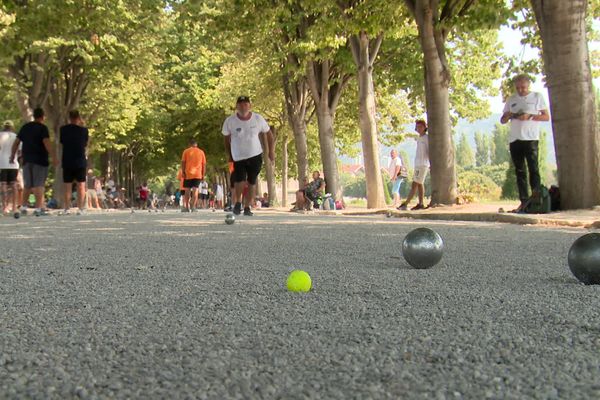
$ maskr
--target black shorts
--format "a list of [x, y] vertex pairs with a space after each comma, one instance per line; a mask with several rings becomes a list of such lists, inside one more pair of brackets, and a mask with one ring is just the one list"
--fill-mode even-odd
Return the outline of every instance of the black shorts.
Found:
[[81, 183], [86, 182], [86, 175], [87, 173], [86, 168], [63, 168], [63, 183], [71, 183], [74, 181]]
[[202, 200], [207, 200], [209, 199], [209, 195], [207, 194], [200, 194], [201, 201]]
[[198, 189], [200, 184], [202, 180], [200, 179], [185, 179], [183, 184], [186, 189]]
[[18, 170], [16, 169], [4, 169], [0, 170], [0, 182], [5, 183], [15, 183], [17, 180]]
[[234, 171], [232, 175], [232, 180], [236, 183], [247, 181], [251, 185], [256, 185], [257, 179], [262, 167], [263, 158], [262, 153], [256, 156], [248, 159], [236, 161], [234, 163]]

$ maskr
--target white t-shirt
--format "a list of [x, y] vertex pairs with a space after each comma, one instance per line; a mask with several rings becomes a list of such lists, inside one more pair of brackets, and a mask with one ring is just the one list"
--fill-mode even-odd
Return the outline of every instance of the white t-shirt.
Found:
[[[526, 96], [521, 97], [518, 94], [514, 94], [508, 98], [504, 108], [504, 113], [509, 112], [517, 114], [522, 113], [537, 115], [543, 110], [547, 110], [547, 106], [544, 98], [541, 93], [531, 92]], [[540, 122], [528, 120], [524, 121], [513, 119], [511, 123], [509, 138], [509, 143], [519, 140], [539, 140], [540, 132]]]
[[216, 193], [215, 195], [216, 199], [221, 200], [223, 199], [224, 195], [223, 191], [223, 187], [219, 184], [217, 184], [216, 189]]
[[208, 194], [208, 185], [206, 181], [202, 181], [200, 185], [200, 194], [204, 194], [204, 195]]
[[[15, 133], [8, 131], [2, 131], [0, 134], [0, 169], [19, 169], [19, 165], [15, 155], [14, 163], [9, 163], [10, 158], [12, 151], [12, 147], [17, 137]], [[22, 145], [21, 143], [20, 149]]]
[[395, 157], [397, 158], [391, 158], [388, 167], [389, 176], [393, 179], [397, 174], [396, 173], [396, 168], [398, 167], [402, 167], [402, 162], [399, 156]]
[[428, 135], [426, 134], [417, 138], [417, 145], [415, 159], [415, 168], [420, 167], [430, 167], [429, 156]]
[[251, 117], [248, 121], [244, 121], [238, 118], [237, 114], [232, 115], [225, 120], [222, 131], [224, 136], [231, 136], [231, 152], [234, 161], [238, 161], [248, 159], [259, 155], [263, 152], [261, 143], [258, 134], [267, 132], [271, 129], [265, 119], [260, 115], [256, 113], [252, 113]]

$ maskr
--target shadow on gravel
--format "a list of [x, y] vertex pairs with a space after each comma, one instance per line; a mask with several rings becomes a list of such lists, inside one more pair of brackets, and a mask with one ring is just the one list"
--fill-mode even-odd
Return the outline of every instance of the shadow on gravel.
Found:
[[543, 282], [546, 282], [556, 284], [570, 284], [568, 285], [575, 284], [579, 284], [578, 280], [572, 277], [558, 276], [553, 276], [555, 277], [550, 277], [539, 279]]

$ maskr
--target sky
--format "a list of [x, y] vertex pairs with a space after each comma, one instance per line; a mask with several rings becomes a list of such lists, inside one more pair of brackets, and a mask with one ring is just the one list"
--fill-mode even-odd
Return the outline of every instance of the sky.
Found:
[[[499, 35], [499, 39], [503, 46], [505, 55], [511, 56], [522, 57], [523, 62], [540, 57], [539, 56], [538, 50], [533, 48], [528, 45], [522, 45], [521, 42], [522, 36], [520, 32], [507, 26], [503, 26], [500, 31]], [[547, 90], [544, 86], [541, 75], [537, 75], [530, 88], [531, 91], [540, 92], [545, 96], [546, 102], [548, 105], [548, 97]], [[501, 94], [490, 99], [491, 112], [494, 114], [502, 113], [504, 105]], [[501, 84], [498, 81], [498, 86]]]
[[[532, 59], [539, 58], [539, 51], [527, 45], [521, 45], [522, 36], [519, 30], [514, 30], [507, 26], [503, 26], [500, 30], [499, 35], [499, 39], [503, 46], [505, 55], [512, 56], [522, 57], [522, 61], [527, 61]], [[544, 96], [548, 105], [548, 94], [543, 82], [541, 75], [538, 75], [531, 86], [531, 91], [541, 92]], [[501, 95], [490, 98], [491, 112], [494, 114], [502, 113], [504, 106]], [[600, 42], [589, 42], [589, 51], [600, 49]], [[594, 20], [593, 25], [595, 30], [600, 30], [600, 20]], [[595, 79], [594, 82], [596, 86], [600, 87], [600, 79]]]

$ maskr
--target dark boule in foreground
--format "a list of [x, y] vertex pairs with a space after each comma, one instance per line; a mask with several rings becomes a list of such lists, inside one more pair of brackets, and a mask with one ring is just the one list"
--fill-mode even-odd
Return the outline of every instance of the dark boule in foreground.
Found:
[[587, 285], [591, 285], [600, 284], [600, 233], [589, 233], [578, 238], [571, 247], [568, 254], [568, 261], [569, 267], [574, 276], [581, 282]]
[[440, 235], [434, 231], [428, 228], [417, 228], [406, 235], [402, 245], [402, 252], [405, 259], [411, 266], [417, 269], [427, 269], [432, 267], [440, 261], [443, 255], [444, 244]]

